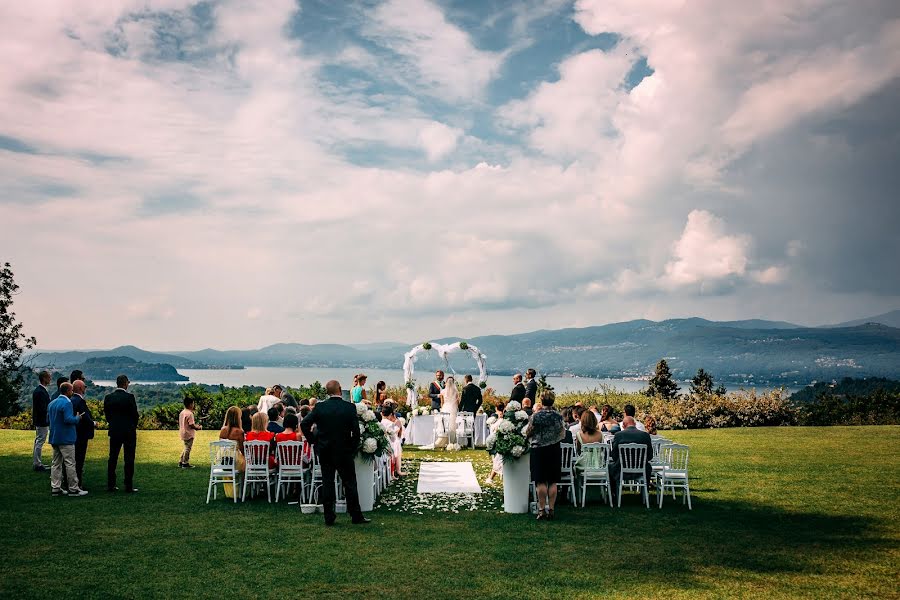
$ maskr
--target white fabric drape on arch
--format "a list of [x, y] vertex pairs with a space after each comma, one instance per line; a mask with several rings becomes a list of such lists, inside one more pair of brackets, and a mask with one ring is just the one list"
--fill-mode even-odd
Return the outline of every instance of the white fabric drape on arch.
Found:
[[403, 369], [404, 373], [404, 380], [407, 386], [407, 403], [410, 408], [415, 408], [418, 403], [417, 389], [413, 379], [415, 363], [421, 353], [436, 351], [444, 363], [446, 368], [456, 375], [455, 371], [448, 361], [448, 355], [461, 351], [466, 352], [475, 360], [479, 370], [478, 383], [480, 387], [487, 382], [487, 376], [485, 362], [486, 356], [479, 351], [477, 347], [466, 343], [466, 348], [462, 347], [463, 341], [450, 344], [428, 343], [431, 347], [426, 349], [426, 343], [416, 346], [405, 354]]

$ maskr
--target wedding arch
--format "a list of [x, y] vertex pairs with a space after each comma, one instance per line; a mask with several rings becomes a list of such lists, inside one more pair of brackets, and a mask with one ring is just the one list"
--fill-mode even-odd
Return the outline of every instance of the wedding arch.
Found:
[[414, 347], [406, 353], [403, 367], [405, 384], [407, 389], [407, 403], [410, 408], [416, 408], [418, 399], [417, 388], [414, 378], [414, 366], [420, 354], [435, 351], [447, 367], [455, 377], [456, 373], [448, 359], [449, 355], [460, 351], [466, 352], [475, 360], [479, 370], [478, 383], [481, 388], [485, 388], [487, 384], [487, 376], [485, 364], [486, 356], [480, 352], [478, 348], [463, 341], [445, 345], [437, 343], [426, 342]]

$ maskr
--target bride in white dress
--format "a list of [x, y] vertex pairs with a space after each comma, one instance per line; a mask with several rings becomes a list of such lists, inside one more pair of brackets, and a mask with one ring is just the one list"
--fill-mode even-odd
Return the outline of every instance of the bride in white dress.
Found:
[[462, 447], [458, 444], [457, 437], [457, 419], [459, 400], [459, 393], [453, 376], [446, 378], [444, 390], [442, 392], [442, 398], [441, 413], [448, 415], [446, 419], [448, 425], [446, 450], [450, 451], [458, 451]]

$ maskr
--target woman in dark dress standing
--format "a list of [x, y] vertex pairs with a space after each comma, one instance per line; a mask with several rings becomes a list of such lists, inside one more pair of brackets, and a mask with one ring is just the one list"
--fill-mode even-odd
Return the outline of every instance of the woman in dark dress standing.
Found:
[[541, 396], [541, 408], [533, 413], [526, 430], [526, 436], [531, 442], [531, 469], [532, 479], [535, 483], [538, 502], [537, 520], [552, 520], [554, 516], [554, 509], [557, 496], [557, 485], [561, 478], [561, 450], [560, 443], [566, 433], [562, 416], [553, 406], [556, 397], [551, 391], [545, 390]]

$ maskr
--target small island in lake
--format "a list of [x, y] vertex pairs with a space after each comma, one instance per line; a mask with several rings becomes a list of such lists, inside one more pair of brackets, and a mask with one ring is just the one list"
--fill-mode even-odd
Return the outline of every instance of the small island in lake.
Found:
[[188, 381], [189, 378], [177, 372], [176, 368], [170, 364], [160, 363], [146, 363], [124, 356], [114, 356], [110, 357], [95, 357], [85, 360], [82, 364], [73, 366], [72, 369], [81, 369], [89, 380], [114, 380], [120, 374], [126, 374], [131, 381], [158, 382], [171, 382]]

